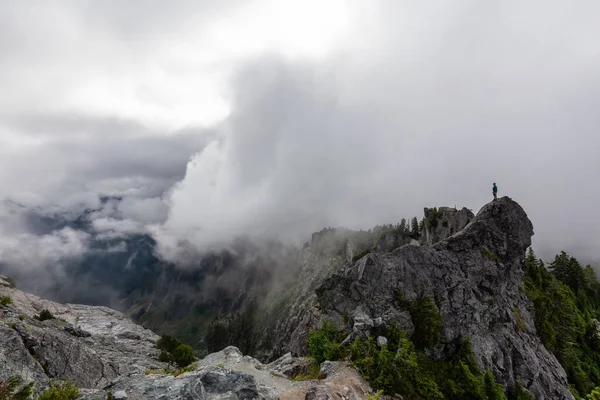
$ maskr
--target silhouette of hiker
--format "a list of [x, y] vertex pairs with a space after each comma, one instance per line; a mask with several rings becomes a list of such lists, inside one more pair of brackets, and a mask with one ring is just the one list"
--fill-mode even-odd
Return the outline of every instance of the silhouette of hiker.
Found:
[[498, 187], [497, 189], [496, 183], [493, 183], [493, 194], [494, 200], [497, 200], [497, 193]]

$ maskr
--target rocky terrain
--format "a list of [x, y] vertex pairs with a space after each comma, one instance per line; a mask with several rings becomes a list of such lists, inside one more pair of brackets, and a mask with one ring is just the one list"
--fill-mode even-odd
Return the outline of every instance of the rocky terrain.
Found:
[[[41, 299], [36, 296], [25, 293], [13, 287], [11, 282], [5, 277], [0, 276], [0, 297], [9, 296], [13, 303], [0, 308], [0, 378], [6, 378], [17, 374], [44, 385], [50, 379], [59, 379], [70, 380], [79, 387], [90, 388], [103, 387], [117, 377], [142, 374], [149, 368], [164, 368], [166, 365], [157, 361], [159, 353], [154, 344], [158, 338], [156, 334], [139, 326], [120, 313], [105, 307], [98, 307], [68, 304], [64, 305]], [[43, 310], [49, 310], [55, 319], [40, 321], [35, 318]]]
[[[166, 373], [167, 364], [158, 361], [159, 351], [155, 346], [158, 336], [134, 323], [119, 312], [103, 307], [68, 304], [64, 305], [39, 298], [16, 289], [7, 277], [0, 275], [0, 297], [9, 296], [13, 303], [0, 307], [0, 381], [19, 375], [27, 381], [35, 381], [38, 387], [43, 387], [51, 380], [69, 380], [81, 389], [81, 400], [107, 399], [110, 394], [115, 399], [245, 399], [366, 398], [371, 391], [370, 386], [345, 362], [327, 362], [322, 365], [321, 380], [297, 382], [290, 378], [309, 371], [311, 362], [303, 358], [295, 358], [288, 354], [267, 366], [231, 347], [203, 358], [181, 375]], [[50, 311], [56, 318], [40, 321], [36, 317], [44, 310]]]
[[[326, 363], [320, 366], [325, 380], [293, 383], [289, 378], [306, 372], [307, 339], [310, 330], [319, 328], [324, 321], [333, 321], [348, 336], [344, 342], [370, 335], [374, 329], [394, 325], [410, 334], [415, 331], [415, 323], [405, 303], [429, 297], [439, 312], [442, 322], [439, 343], [427, 350], [430, 359], [443, 360], [452, 354], [461, 338], [469, 337], [479, 366], [493, 373], [495, 379], [506, 387], [514, 387], [518, 381], [538, 399], [572, 399], [565, 371], [554, 356], [540, 343], [533, 318], [533, 307], [523, 290], [523, 260], [534, 230], [524, 210], [515, 201], [505, 197], [486, 205], [475, 215], [469, 209], [426, 209], [418, 236], [400, 227], [388, 227], [370, 232], [327, 229], [313, 235], [311, 242], [298, 251], [297, 261], [300, 266], [285, 285], [259, 286], [255, 291], [251, 281], [245, 280], [238, 313], [224, 313], [207, 339], [215, 352], [197, 362], [192, 371], [176, 376], [159, 371], [167, 367], [158, 361], [157, 335], [133, 323], [122, 314], [104, 307], [53, 303], [15, 289], [7, 279], [0, 279], [0, 297], [7, 295], [14, 303], [0, 308], [0, 379], [18, 374], [43, 384], [51, 379], [67, 379], [86, 390], [84, 399], [103, 399], [110, 391], [115, 398], [140, 398], [140, 399], [266, 398], [365, 398], [371, 392], [369, 385], [346, 363]], [[33, 317], [45, 308], [58, 318], [41, 322]], [[237, 348], [228, 345], [243, 345], [246, 352], [257, 358], [244, 357]], [[260, 298], [260, 303], [250, 303], [242, 299]]]

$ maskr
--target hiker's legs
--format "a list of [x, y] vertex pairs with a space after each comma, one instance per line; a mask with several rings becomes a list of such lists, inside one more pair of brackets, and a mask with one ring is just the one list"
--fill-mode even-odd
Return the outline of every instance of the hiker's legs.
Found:
[[497, 195], [494, 191], [493, 196], [495, 201], [497, 199]]

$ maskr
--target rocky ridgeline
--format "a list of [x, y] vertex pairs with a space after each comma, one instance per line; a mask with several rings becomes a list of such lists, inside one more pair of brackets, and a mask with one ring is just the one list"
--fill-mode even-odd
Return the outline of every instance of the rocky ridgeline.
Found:
[[[432, 298], [442, 317], [441, 343], [431, 350], [431, 356], [439, 359], [452, 352], [461, 337], [470, 337], [479, 365], [492, 371], [498, 383], [511, 386], [518, 380], [539, 399], [572, 399], [565, 372], [554, 356], [542, 345], [536, 334], [532, 305], [522, 290], [523, 262], [526, 249], [531, 245], [533, 227], [524, 210], [510, 198], [505, 197], [485, 205], [475, 217], [468, 209], [459, 210], [444, 208], [434, 211], [426, 208], [426, 221], [419, 240], [401, 237], [390, 241], [394, 248], [389, 251], [372, 251], [356, 261], [351, 259], [348, 248], [353, 246], [351, 239], [344, 241], [333, 231], [313, 238], [313, 243], [304, 249], [305, 264], [299, 286], [290, 291], [291, 301], [274, 326], [269, 328], [273, 348], [298, 354], [307, 354], [306, 339], [309, 331], [318, 327], [327, 319], [349, 333], [349, 340], [358, 335], [367, 335], [374, 326], [393, 324], [412, 333], [414, 328], [409, 311], [398, 299], [399, 292], [406, 303], [424, 296]], [[330, 258], [321, 256], [323, 247], [329, 250]], [[333, 236], [335, 240], [327, 242], [327, 235]]]
[[[0, 307], [0, 382], [17, 375], [28, 381], [34, 380], [38, 387], [44, 387], [51, 380], [69, 380], [81, 389], [81, 400], [105, 400], [111, 395], [113, 399], [137, 399], [141, 400], [168, 399], [273, 399], [360, 398], [366, 398], [371, 391], [370, 387], [347, 362], [323, 363], [320, 381], [293, 382], [292, 377], [310, 372], [311, 361], [286, 355], [267, 366], [248, 356], [243, 356], [237, 348], [231, 347], [209, 355], [193, 365], [189, 372], [178, 375], [165, 373], [166, 364], [158, 361], [159, 351], [155, 346], [158, 336], [136, 324], [119, 312], [103, 307], [54, 303], [23, 292], [14, 287], [8, 278], [0, 275], [0, 297], [9, 296], [13, 303]], [[44, 310], [50, 311], [56, 318], [40, 321], [35, 318]]]

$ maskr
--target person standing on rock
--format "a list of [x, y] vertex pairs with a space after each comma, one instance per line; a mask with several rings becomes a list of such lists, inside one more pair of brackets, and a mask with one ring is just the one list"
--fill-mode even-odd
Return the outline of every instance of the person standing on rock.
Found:
[[497, 193], [498, 187], [497, 189], [496, 183], [493, 183], [493, 194], [494, 200], [497, 200]]

